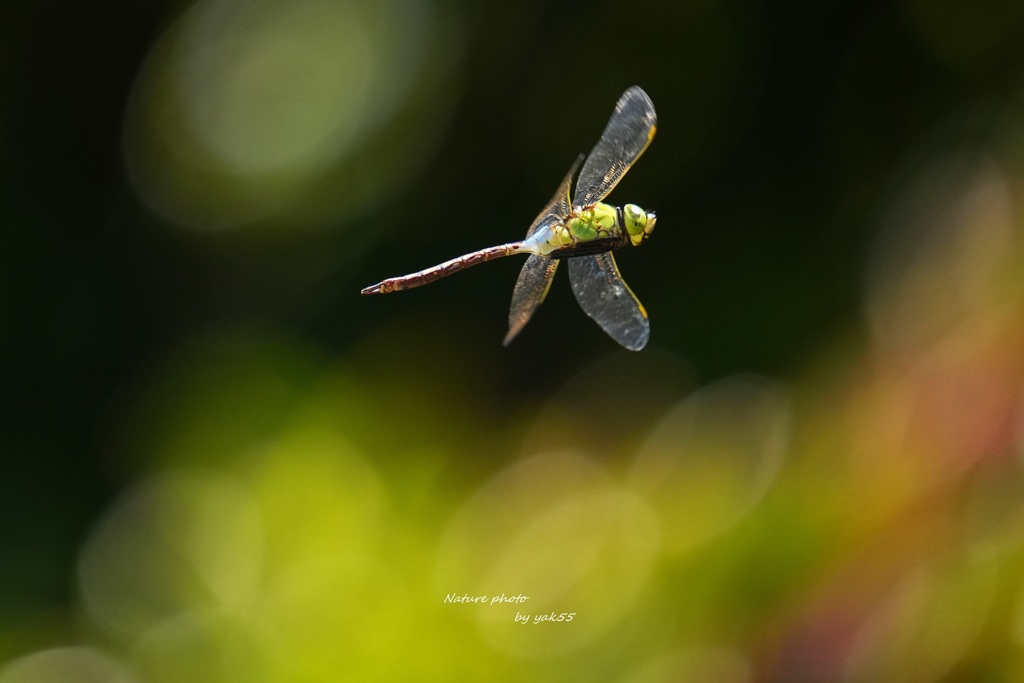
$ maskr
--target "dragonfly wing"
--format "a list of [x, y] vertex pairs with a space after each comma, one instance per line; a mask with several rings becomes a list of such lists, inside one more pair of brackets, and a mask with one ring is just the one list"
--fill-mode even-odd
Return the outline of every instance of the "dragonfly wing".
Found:
[[536, 309], [542, 302], [546, 296], [560, 261], [544, 256], [533, 254], [528, 258], [521, 271], [514, 290], [509, 317], [509, 330], [503, 342], [506, 347], [517, 335], [526, 324]]
[[[509, 330], [503, 342], [506, 346], [517, 336], [546, 296], [558, 266], [558, 261], [539, 254], [531, 254], [522, 268], [513, 293], [509, 317]], [[563, 220], [571, 211], [571, 198], [570, 193], [573, 179], [583, 159], [582, 154], [574, 163], [560, 184], [554, 195], [531, 225], [527, 233], [527, 239], [543, 228], [549, 227]]]
[[578, 207], [589, 206], [604, 199], [645, 150], [655, 135], [657, 119], [654, 107], [648, 95], [640, 87], [632, 86], [622, 95], [600, 139], [587, 158], [577, 182], [574, 203]]
[[555, 194], [531, 225], [527, 233], [528, 238], [540, 229], [556, 220], [560, 220], [571, 212], [571, 202], [570, 191], [573, 178], [583, 159], [581, 154], [575, 162], [559, 186]]
[[630, 350], [640, 350], [648, 343], [650, 326], [647, 314], [642, 305], [623, 280], [611, 252], [604, 252], [596, 255], [569, 258], [569, 272], [572, 289], [578, 302], [586, 313], [599, 324], [602, 329], [621, 345]]

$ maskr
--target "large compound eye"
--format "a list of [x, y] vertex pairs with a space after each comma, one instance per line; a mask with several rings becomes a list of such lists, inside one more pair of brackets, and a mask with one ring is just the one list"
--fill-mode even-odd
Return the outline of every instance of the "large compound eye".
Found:
[[643, 232], [646, 221], [646, 215], [644, 211], [637, 206], [632, 204], [628, 204], [623, 207], [624, 211], [625, 224], [626, 231], [632, 235], [639, 234]]
[[636, 205], [628, 204], [623, 207], [624, 227], [628, 235], [632, 245], [637, 246], [643, 241], [646, 236], [647, 223], [649, 214]]

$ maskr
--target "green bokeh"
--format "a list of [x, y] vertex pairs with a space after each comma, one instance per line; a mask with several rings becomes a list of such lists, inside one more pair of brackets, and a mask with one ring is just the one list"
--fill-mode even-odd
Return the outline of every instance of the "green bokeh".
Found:
[[[6, 4], [0, 11], [0, 339], [0, 682], [449, 680], [568, 681], [1017, 681], [1024, 675], [1024, 475], [1022, 468], [1024, 361], [1024, 12], [997, 0], [967, 9], [954, 3], [552, 2], [196, 0], [190, 3]], [[502, 260], [412, 292], [363, 299], [362, 286], [520, 236], [577, 155], [593, 145], [622, 90], [636, 83], [652, 96], [660, 120], [654, 143], [609, 199], [657, 210], [658, 228], [642, 248], [621, 254], [621, 271], [652, 317], [652, 344], [638, 355], [619, 350], [577, 307], [563, 274], [527, 328], [507, 350], [500, 345], [519, 261]]]

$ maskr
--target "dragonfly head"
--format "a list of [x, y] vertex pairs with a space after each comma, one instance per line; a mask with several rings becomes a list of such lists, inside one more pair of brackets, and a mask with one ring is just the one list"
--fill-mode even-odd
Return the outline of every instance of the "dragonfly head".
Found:
[[624, 227], [629, 236], [630, 242], [633, 246], [638, 246], [649, 237], [655, 227], [656, 217], [653, 212], [647, 212], [635, 205], [631, 204], [626, 204], [623, 208]]

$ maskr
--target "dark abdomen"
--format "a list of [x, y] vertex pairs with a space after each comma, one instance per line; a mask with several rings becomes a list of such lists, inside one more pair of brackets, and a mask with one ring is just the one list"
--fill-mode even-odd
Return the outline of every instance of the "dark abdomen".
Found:
[[576, 245], [555, 250], [548, 255], [552, 258], [557, 259], [569, 258], [581, 256], [597, 254], [613, 250], [622, 246], [626, 243], [626, 239], [621, 236], [616, 237], [611, 237], [581, 242]]

